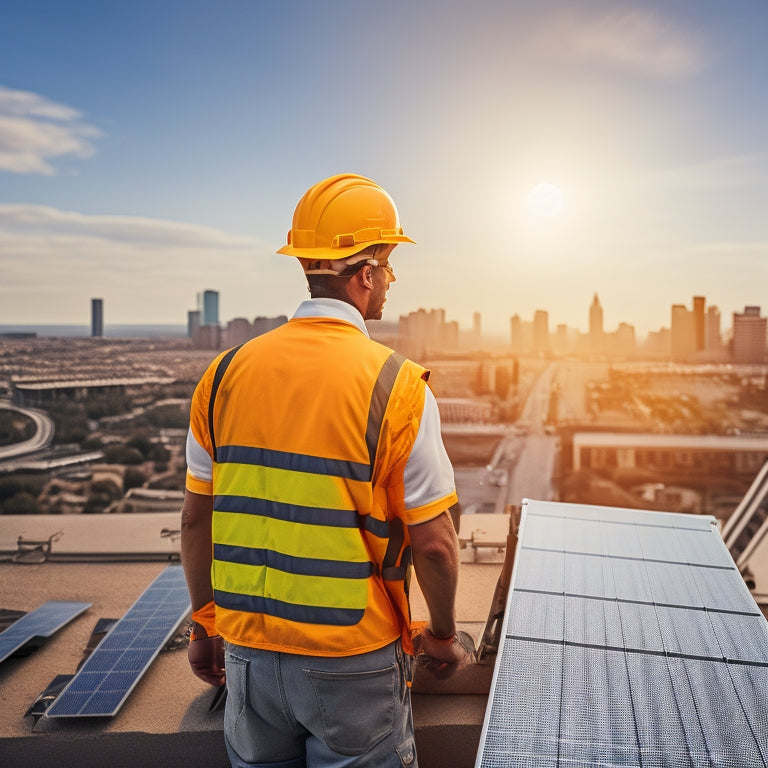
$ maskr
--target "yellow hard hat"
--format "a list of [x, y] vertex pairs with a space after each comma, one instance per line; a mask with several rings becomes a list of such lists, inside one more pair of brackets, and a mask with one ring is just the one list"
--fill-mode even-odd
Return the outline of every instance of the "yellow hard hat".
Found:
[[411, 239], [404, 235], [394, 201], [379, 185], [367, 178], [354, 174], [340, 174], [328, 178], [311, 187], [300, 200], [294, 212], [292, 227], [287, 236], [287, 244], [276, 252], [299, 258], [306, 273], [339, 274], [348, 266], [360, 260], [352, 257], [372, 245], [383, 244], [414, 243]]

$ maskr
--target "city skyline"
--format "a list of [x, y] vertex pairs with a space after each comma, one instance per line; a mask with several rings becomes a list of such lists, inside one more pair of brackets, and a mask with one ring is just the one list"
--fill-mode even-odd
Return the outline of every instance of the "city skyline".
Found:
[[757, 0], [686, 3], [546, 0], [536, 5], [480, 0], [476, 3], [338, 2], [327, 6], [296, 0], [279, 3], [132, 2], [130, 8], [96, 3], [10, 0], [3, 4], [0, 52], [0, 325], [81, 323], [89, 297], [102, 296], [109, 323], [182, 323], [198, 286], [216, 285], [222, 318], [289, 315], [307, 294], [298, 264], [273, 252], [284, 243], [294, 205], [309, 185], [337, 171], [361, 172], [382, 184], [396, 199], [404, 228], [418, 245], [398, 247], [392, 259], [399, 279], [389, 294], [384, 319], [391, 321], [419, 307], [447, 307], [462, 328], [472, 328], [474, 312], [482, 312], [484, 333], [506, 336], [511, 315], [547, 309], [553, 322], [583, 329], [594, 292], [603, 298], [605, 328], [631, 323], [641, 337], [669, 324], [669, 307], [696, 295], [711, 297], [726, 321], [746, 306], [763, 305], [768, 243], [762, 208], [768, 192], [768, 107], [760, 97], [768, 56], [762, 41], [768, 7]]

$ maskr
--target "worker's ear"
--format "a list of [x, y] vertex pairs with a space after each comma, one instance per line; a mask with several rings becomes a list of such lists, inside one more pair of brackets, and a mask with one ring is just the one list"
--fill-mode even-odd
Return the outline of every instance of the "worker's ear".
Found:
[[357, 273], [361, 278], [361, 285], [369, 289], [373, 289], [374, 285], [373, 280], [373, 268], [370, 266], [366, 266]]

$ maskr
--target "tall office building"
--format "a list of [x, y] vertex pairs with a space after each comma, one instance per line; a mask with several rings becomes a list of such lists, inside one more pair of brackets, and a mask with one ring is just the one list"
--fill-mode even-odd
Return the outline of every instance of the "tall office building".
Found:
[[99, 298], [93, 298], [91, 301], [91, 337], [103, 337], [103, 299]]
[[712, 352], [719, 351], [722, 345], [721, 330], [721, 316], [718, 307], [714, 306], [707, 307], [705, 330], [705, 350]]
[[550, 344], [548, 322], [548, 312], [544, 310], [536, 310], [534, 314], [533, 325], [533, 347], [535, 352], [549, 352]]
[[215, 325], [218, 326], [219, 322], [219, 295], [218, 291], [210, 290], [205, 290], [203, 294], [202, 321], [203, 326]]
[[733, 313], [733, 353], [735, 362], [740, 363], [760, 364], [765, 360], [768, 325], [768, 318], [760, 317], [760, 306], [746, 306], [743, 313]]
[[187, 314], [187, 334], [188, 338], [195, 338], [200, 326], [200, 310], [190, 310]]
[[695, 355], [696, 347], [696, 341], [694, 319], [694, 313], [682, 305], [672, 305], [671, 312], [671, 355], [673, 360], [680, 362], [691, 361]]
[[598, 354], [604, 351], [604, 342], [603, 311], [597, 293], [595, 293], [589, 311], [589, 337], [590, 351], [594, 353]]
[[510, 318], [510, 344], [512, 352], [517, 354], [524, 351], [524, 342], [522, 324], [522, 320], [517, 313]]
[[694, 335], [695, 347], [696, 351], [704, 350], [706, 346], [706, 334], [705, 297], [697, 296], [693, 296], [693, 313]]
[[473, 331], [472, 335], [473, 339], [473, 345], [479, 348], [482, 346], [482, 316], [480, 312], [473, 312]]

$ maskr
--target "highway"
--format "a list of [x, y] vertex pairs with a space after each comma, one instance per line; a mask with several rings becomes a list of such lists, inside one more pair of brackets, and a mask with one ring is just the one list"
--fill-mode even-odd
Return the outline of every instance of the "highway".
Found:
[[557, 365], [552, 364], [543, 371], [533, 386], [524, 406], [521, 417], [510, 429], [498, 446], [487, 472], [490, 482], [500, 484], [495, 507], [496, 513], [502, 513], [507, 504], [519, 506], [524, 498], [547, 501], [556, 498], [552, 478], [558, 447], [558, 437], [546, 433], [545, 426], [548, 412], [551, 386]]
[[36, 426], [36, 432], [32, 439], [0, 448], [0, 461], [4, 461], [40, 451], [48, 447], [52, 440], [54, 432], [54, 423], [45, 413], [35, 410], [17, 407], [6, 401], [0, 401], [0, 409], [13, 410], [22, 413], [32, 419]]

